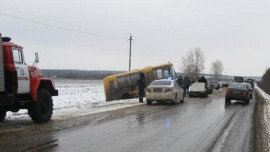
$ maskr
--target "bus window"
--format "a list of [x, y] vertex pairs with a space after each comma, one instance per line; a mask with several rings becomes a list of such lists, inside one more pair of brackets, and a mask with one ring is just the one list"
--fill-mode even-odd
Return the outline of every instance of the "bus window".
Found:
[[112, 90], [116, 88], [115, 82], [114, 81], [110, 81], [112, 82], [109, 82], [110, 88]]
[[155, 72], [154, 70], [150, 72], [145, 74], [146, 80], [146, 85], [148, 86], [152, 81], [157, 79], [156, 72], [156, 70]]
[[171, 76], [171, 75], [168, 69], [166, 68], [164, 68], [165, 79], [166, 78], [167, 78]]
[[110, 89], [109, 90], [109, 94], [107, 94], [111, 97], [109, 98], [113, 98], [117, 95], [115, 94], [116, 92], [116, 87], [114, 81], [110, 81], [112, 82], [109, 82]]
[[162, 73], [162, 69], [156, 69], [157, 77], [159, 79], [163, 78], [162, 74], [163, 75]]
[[170, 66], [170, 68], [171, 76], [176, 77], [176, 73], [173, 66]]
[[131, 90], [135, 90], [137, 86], [137, 80], [141, 79], [140, 78], [140, 77], [139, 73], [135, 73], [130, 75], [131, 85]]
[[121, 98], [121, 95], [119, 89], [118, 89], [116, 84], [115, 81], [110, 81], [109, 84], [109, 91], [107, 95], [107, 98], [111, 100], [117, 99]]
[[118, 77], [118, 87], [121, 88], [123, 87], [130, 86], [130, 83], [129, 76], [128, 75], [124, 76]]

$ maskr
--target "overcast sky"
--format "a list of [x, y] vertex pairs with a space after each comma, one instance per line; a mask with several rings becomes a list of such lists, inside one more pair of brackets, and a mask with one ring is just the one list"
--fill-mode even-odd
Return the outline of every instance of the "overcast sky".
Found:
[[39, 51], [40, 61], [38, 67], [45, 69], [70, 69], [93, 70], [128, 70], [129, 50], [129, 35], [132, 34], [134, 40], [132, 44], [132, 69], [169, 62], [173, 63], [176, 71], [180, 72], [181, 58], [191, 49], [198, 47], [204, 52], [206, 60], [204, 73], [210, 73], [211, 63], [218, 59], [222, 61], [225, 69], [223, 74], [236, 75], [261, 76], [270, 65], [270, 0], [264, 0], [257, 1], [251, 0], [0, 0], [0, 32], [4, 36], [10, 36], [13, 42], [23, 46], [27, 64], [32, 64], [34, 60], [34, 53]]

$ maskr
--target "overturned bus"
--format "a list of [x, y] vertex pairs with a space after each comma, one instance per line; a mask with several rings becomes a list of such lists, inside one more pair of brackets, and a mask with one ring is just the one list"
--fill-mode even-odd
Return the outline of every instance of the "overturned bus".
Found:
[[138, 97], [139, 89], [138, 91], [137, 80], [140, 79], [140, 72], [144, 73], [145, 77], [146, 85], [148, 86], [153, 80], [166, 78], [171, 77], [173, 78], [176, 77], [176, 73], [173, 67], [173, 63], [167, 63], [163, 64], [154, 66], [148, 66], [144, 68], [140, 69], [136, 69], [128, 72], [124, 72], [106, 77], [103, 80], [105, 97], [107, 101], [123, 99], [135, 98]]

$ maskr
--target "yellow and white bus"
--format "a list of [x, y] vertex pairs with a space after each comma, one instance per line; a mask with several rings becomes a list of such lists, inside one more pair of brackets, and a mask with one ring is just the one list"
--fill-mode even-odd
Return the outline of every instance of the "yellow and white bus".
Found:
[[127, 72], [124, 72], [106, 77], [103, 79], [104, 89], [106, 101], [107, 101], [132, 98], [138, 97], [138, 92], [137, 80], [140, 79], [140, 72], [143, 72], [145, 76], [146, 85], [148, 86], [153, 80], [167, 78], [171, 77], [172, 78], [176, 77], [176, 73], [173, 67], [172, 63], [165, 63], [167, 64], [163, 64], [154, 66], [148, 66], [144, 68], [140, 69], [135, 69], [131, 71]]

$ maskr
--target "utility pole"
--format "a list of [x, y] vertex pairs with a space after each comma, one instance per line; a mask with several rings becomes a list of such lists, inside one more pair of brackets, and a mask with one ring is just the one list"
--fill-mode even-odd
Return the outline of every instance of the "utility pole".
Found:
[[130, 40], [129, 38], [130, 43], [129, 56], [129, 72], [131, 69], [131, 48], [132, 42], [133, 38], [132, 40], [132, 35], [130, 33]]

